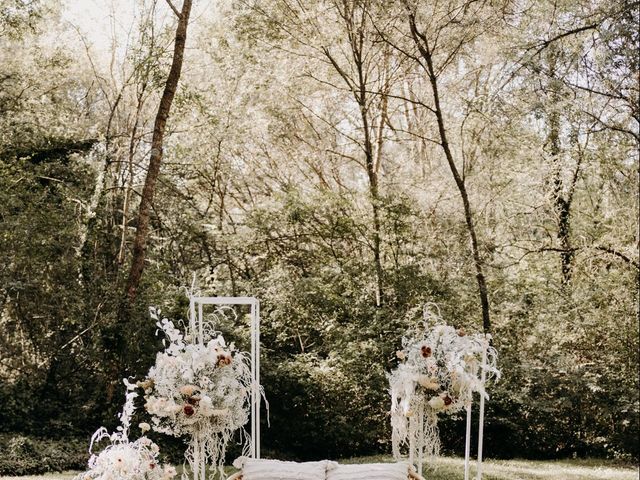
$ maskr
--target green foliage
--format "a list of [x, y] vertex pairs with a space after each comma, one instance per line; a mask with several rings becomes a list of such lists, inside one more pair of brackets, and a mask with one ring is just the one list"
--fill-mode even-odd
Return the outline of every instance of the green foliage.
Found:
[[66, 438], [59, 440], [43, 439], [18, 435], [14, 436], [0, 435], [0, 474], [14, 476], [40, 474], [50, 472], [60, 472], [70, 470], [80, 470], [85, 468], [89, 457], [85, 438]]

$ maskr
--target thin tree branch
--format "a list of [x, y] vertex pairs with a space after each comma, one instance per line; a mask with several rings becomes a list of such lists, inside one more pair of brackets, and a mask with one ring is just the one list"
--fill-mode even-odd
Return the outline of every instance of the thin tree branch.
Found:
[[640, 270], [640, 263], [634, 260], [622, 253], [614, 249], [609, 247], [599, 246], [594, 246], [593, 248], [600, 251], [604, 252], [617, 257], [621, 259], [627, 263], [634, 266]]
[[622, 260], [635, 268], [640, 270], [640, 263], [624, 254], [612, 248], [598, 245], [594, 245], [592, 246], [567, 248], [551, 247], [543, 247], [536, 250], [526, 252], [521, 259], [525, 256], [532, 253], [556, 252], [561, 253], [574, 253], [583, 250], [591, 249], [604, 252], [614, 256]]
[[175, 14], [179, 19], [182, 18], [182, 14], [181, 13], [175, 6], [172, 2], [171, 0], [166, 0], [167, 4], [168, 4]]
[[543, 50], [553, 43], [566, 37], [578, 34], [585, 31], [597, 29], [600, 25], [600, 22], [586, 25], [569, 30], [543, 41], [529, 48], [528, 50], [538, 47], [532, 56], [536, 56], [540, 54]]

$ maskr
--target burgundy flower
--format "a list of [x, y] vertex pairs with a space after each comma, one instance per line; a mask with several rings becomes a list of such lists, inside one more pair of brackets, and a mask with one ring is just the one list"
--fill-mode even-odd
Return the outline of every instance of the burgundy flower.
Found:
[[232, 363], [232, 358], [230, 354], [223, 353], [218, 355], [218, 365], [220, 366], [224, 366], [228, 365]]

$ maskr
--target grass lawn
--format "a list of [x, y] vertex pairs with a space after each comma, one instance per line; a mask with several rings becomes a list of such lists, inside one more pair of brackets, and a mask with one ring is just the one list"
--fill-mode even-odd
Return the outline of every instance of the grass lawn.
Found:
[[[545, 461], [515, 460], [486, 460], [483, 465], [483, 480], [640, 480], [638, 468], [604, 460], [567, 460]], [[426, 480], [463, 480], [464, 459], [454, 457], [445, 457], [437, 460], [434, 465], [425, 468], [424, 473]], [[78, 472], [66, 472], [57, 474], [50, 474], [38, 476], [9, 477], [11, 476], [0, 477], [0, 480], [71, 480]], [[392, 461], [389, 457], [366, 457], [340, 460], [344, 463], [359, 463]], [[475, 464], [471, 474], [475, 474]]]
[[[483, 480], [636, 480], [640, 479], [638, 468], [604, 460], [572, 460], [537, 461], [527, 460], [488, 460], [483, 461]], [[423, 474], [426, 480], [462, 480], [464, 476], [464, 459], [457, 457], [441, 457], [436, 460], [434, 464], [424, 468]], [[369, 457], [361, 459], [343, 460], [344, 463], [363, 463], [377, 461], [390, 461], [389, 457]], [[475, 463], [471, 462], [471, 478], [473, 479], [476, 472]]]

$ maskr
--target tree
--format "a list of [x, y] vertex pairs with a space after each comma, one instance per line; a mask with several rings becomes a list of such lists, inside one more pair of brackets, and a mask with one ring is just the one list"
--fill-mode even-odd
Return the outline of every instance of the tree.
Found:
[[348, 66], [341, 66], [339, 61], [327, 46], [322, 46], [322, 51], [344, 83], [358, 107], [360, 124], [358, 129], [360, 133], [359, 146], [364, 156], [364, 164], [368, 180], [369, 192], [373, 221], [372, 248], [376, 277], [376, 305], [381, 306], [384, 300], [384, 276], [382, 259], [381, 214], [380, 171], [383, 156], [384, 130], [388, 121], [387, 98], [390, 89], [389, 72], [389, 52], [376, 44], [375, 31], [371, 23], [371, 18], [374, 14], [371, 2], [365, 0], [361, 2], [335, 2], [333, 6], [339, 18], [343, 35], [347, 40], [345, 60]]
[[166, 125], [181, 74], [187, 35], [188, 24], [192, 6], [192, 0], [184, 0], [182, 8], [179, 12], [169, 0], [167, 1], [178, 18], [176, 31], [172, 64], [159, 105], [154, 125], [149, 164], [138, 212], [136, 233], [133, 245], [133, 253], [130, 271], [126, 287], [126, 301], [129, 308], [135, 300], [141, 277], [143, 272], [149, 232], [152, 205], [163, 156], [163, 148]]
[[[486, 333], [491, 331], [490, 307], [484, 263], [478, 238], [477, 230], [467, 188], [465, 172], [459, 168], [453, 153], [449, 138], [449, 131], [442, 103], [440, 79], [451, 65], [458, 61], [464, 49], [472, 45], [483, 32], [484, 28], [489, 29], [488, 25], [482, 25], [482, 19], [488, 20], [484, 6], [473, 2], [461, 2], [449, 4], [441, 7], [437, 5], [429, 5], [426, 10], [433, 9], [422, 17], [428, 22], [428, 27], [423, 27], [419, 24], [420, 18], [420, 9], [414, 4], [405, 0], [403, 4], [409, 29], [409, 34], [416, 51], [406, 49], [403, 45], [390, 41], [391, 45], [417, 64], [426, 73], [431, 89], [431, 106], [424, 102], [419, 102], [420, 106], [426, 108], [435, 116], [437, 123], [438, 142], [444, 154], [462, 201], [465, 222], [469, 237], [481, 307], [483, 328]], [[456, 39], [454, 33], [459, 34]]]
[[21, 38], [27, 33], [32, 33], [36, 31], [39, 22], [45, 14], [47, 9], [44, 2], [40, 0], [34, 0], [26, 2], [19, 0], [2, 0], [0, 3], [0, 37]]

